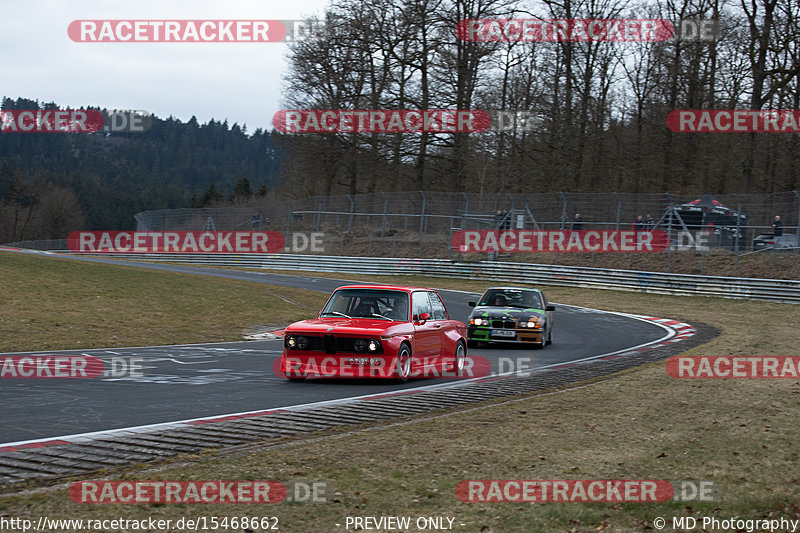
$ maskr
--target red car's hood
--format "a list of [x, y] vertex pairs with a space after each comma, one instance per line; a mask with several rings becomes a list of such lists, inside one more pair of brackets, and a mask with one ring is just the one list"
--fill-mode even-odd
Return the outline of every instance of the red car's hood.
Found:
[[337, 317], [335, 318], [319, 318], [293, 323], [285, 329], [286, 334], [293, 333], [327, 334], [370, 336], [378, 336], [387, 334], [390, 330], [394, 331], [408, 325], [408, 323], [391, 321], [373, 318], [351, 318]]

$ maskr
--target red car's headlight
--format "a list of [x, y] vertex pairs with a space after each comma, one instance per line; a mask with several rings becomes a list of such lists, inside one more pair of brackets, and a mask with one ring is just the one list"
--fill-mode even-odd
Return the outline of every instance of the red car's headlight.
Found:
[[379, 340], [375, 339], [366, 339], [358, 338], [353, 340], [353, 349], [355, 352], [362, 353], [366, 352], [369, 353], [382, 353], [382, 346]]
[[307, 349], [309, 345], [309, 341], [308, 337], [303, 336], [299, 335], [290, 335], [285, 337], [284, 345], [286, 348], [303, 350]]

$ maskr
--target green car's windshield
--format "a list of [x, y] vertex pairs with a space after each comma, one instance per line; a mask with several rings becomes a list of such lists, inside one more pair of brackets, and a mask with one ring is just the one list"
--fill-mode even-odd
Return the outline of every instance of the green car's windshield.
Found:
[[479, 306], [495, 306], [539, 309], [543, 308], [541, 297], [539, 291], [516, 289], [490, 289], [483, 295], [478, 303]]

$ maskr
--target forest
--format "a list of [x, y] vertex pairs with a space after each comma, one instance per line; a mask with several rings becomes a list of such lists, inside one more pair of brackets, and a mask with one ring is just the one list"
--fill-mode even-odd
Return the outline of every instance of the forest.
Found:
[[[195, 207], [245, 202], [252, 198], [262, 197], [277, 184], [281, 153], [273, 141], [271, 133], [259, 130], [249, 133], [241, 126], [212, 120], [202, 125], [193, 117], [185, 123], [172, 117], [164, 119], [153, 117], [152, 128], [143, 132], [119, 133], [0, 133], [0, 243], [28, 239], [62, 238], [72, 231], [83, 229], [128, 229], [134, 226], [134, 214], [143, 210]], [[44, 103], [22, 98], [4, 98], [1, 109], [59, 109], [56, 103]]]
[[[318, 194], [408, 190], [443, 190], [481, 192], [612, 191], [638, 193], [757, 193], [793, 190], [799, 187], [798, 133], [675, 133], [666, 126], [671, 111], [708, 109], [793, 110], [800, 109], [800, 2], [796, 0], [537, 0], [530, 2], [499, 0], [335, 0], [319, 22], [320, 37], [293, 44], [286, 109], [480, 109], [525, 114], [527, 127], [477, 134], [404, 134], [354, 133], [288, 134], [284, 177], [299, 195], [313, 191]], [[468, 19], [568, 20], [661, 19], [680, 29], [710, 21], [716, 30], [712, 39], [691, 38], [688, 32], [663, 41], [618, 42], [596, 41], [527, 42], [518, 40], [479, 42], [461, 39], [457, 27]]]

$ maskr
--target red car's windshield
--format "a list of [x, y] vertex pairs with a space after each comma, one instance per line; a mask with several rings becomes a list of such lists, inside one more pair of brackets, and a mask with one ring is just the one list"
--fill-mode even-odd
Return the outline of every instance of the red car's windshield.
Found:
[[327, 304], [320, 314], [321, 317], [341, 316], [351, 318], [374, 318], [398, 321], [409, 321], [409, 295], [405, 292], [393, 290], [373, 289], [342, 289], [334, 292]]

